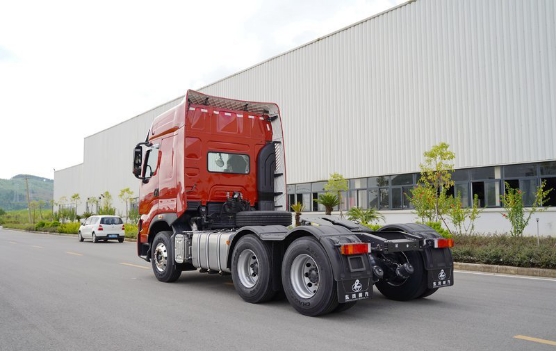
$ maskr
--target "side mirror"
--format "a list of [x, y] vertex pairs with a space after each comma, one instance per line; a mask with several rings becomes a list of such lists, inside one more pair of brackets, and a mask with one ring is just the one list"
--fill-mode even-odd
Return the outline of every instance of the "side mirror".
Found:
[[143, 151], [142, 144], [144, 143], [140, 143], [134, 148], [133, 165], [133, 174], [136, 178], [141, 179], [145, 178], [144, 177], [142, 173], [143, 167], [142, 169], [143, 157]]

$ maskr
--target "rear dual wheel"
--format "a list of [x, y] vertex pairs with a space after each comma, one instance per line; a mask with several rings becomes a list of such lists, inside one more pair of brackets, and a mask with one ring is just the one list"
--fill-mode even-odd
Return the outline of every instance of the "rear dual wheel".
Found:
[[273, 290], [273, 282], [276, 278], [273, 277], [271, 265], [271, 248], [269, 244], [260, 240], [257, 236], [249, 234], [243, 237], [239, 240], [233, 251], [232, 264], [232, 277], [235, 289], [242, 299], [250, 303], [259, 303], [271, 300], [277, 292]]
[[309, 316], [316, 316], [326, 314], [336, 309], [340, 310], [345, 310], [353, 306], [353, 303], [344, 303], [339, 306], [337, 294], [337, 284], [334, 279], [331, 265], [325, 251], [316, 239], [312, 237], [303, 237], [294, 241], [288, 248], [283, 258], [282, 271], [282, 282], [285, 294], [289, 302], [299, 313]]
[[388, 281], [380, 281], [375, 284], [377, 288], [386, 298], [399, 301], [405, 301], [428, 296], [434, 293], [438, 289], [428, 289], [427, 282], [427, 272], [424, 267], [423, 260], [420, 253], [415, 251], [411, 252], [404, 252], [394, 253], [393, 261], [403, 264], [407, 262], [412, 265], [414, 272], [406, 279], [399, 278]]

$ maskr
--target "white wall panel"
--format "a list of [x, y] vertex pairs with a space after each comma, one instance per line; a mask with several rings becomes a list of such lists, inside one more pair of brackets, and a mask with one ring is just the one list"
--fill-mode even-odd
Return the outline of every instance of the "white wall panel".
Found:
[[[441, 141], [449, 143], [456, 154], [456, 168], [523, 163], [555, 159], [555, 76], [555, 0], [416, 0], [338, 31], [200, 89], [208, 94], [248, 100], [277, 102], [280, 107], [284, 125], [288, 183], [312, 182], [327, 179], [332, 172], [340, 172], [347, 178], [417, 172], [424, 152]], [[78, 192], [83, 200], [108, 190], [120, 212], [124, 208], [117, 196], [122, 188], [129, 187], [138, 195], [138, 182], [131, 174], [132, 150], [136, 143], [143, 140], [155, 116], [178, 103], [178, 98], [152, 110], [85, 139], [84, 163], [55, 173], [55, 200]]]
[[277, 102], [281, 108], [285, 129], [285, 143], [287, 154], [288, 183], [296, 183], [327, 179], [331, 172], [341, 172], [347, 178], [418, 171], [423, 152], [441, 141], [448, 142], [457, 156], [456, 168], [519, 163], [555, 159], [555, 2], [550, 0], [417, 0], [295, 49], [202, 89], [206, 93], [250, 100], [264, 100]]

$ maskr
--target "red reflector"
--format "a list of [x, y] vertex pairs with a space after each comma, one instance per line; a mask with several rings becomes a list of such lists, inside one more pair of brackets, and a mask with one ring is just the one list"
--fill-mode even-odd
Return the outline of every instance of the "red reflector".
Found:
[[439, 238], [441, 239], [436, 239], [434, 243], [434, 248], [452, 248], [454, 245], [454, 241], [453, 239], [449, 239]]
[[350, 244], [345, 244], [341, 245], [340, 250], [342, 255], [354, 255], [370, 253], [371, 251], [371, 245], [368, 243], [354, 243]]

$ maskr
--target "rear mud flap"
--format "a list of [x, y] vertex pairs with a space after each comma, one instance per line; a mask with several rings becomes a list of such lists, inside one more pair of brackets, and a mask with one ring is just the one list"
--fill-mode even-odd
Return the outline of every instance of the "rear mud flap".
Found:
[[371, 297], [372, 291], [372, 285], [370, 285], [370, 278], [363, 278], [359, 279], [355, 279], [340, 281], [337, 282], [338, 299], [339, 303], [343, 303], [361, 300], [366, 299]]
[[454, 283], [453, 275], [454, 273], [452, 265], [451, 267], [440, 268], [426, 271], [428, 272], [428, 288], [432, 289], [436, 288], [452, 286]]

